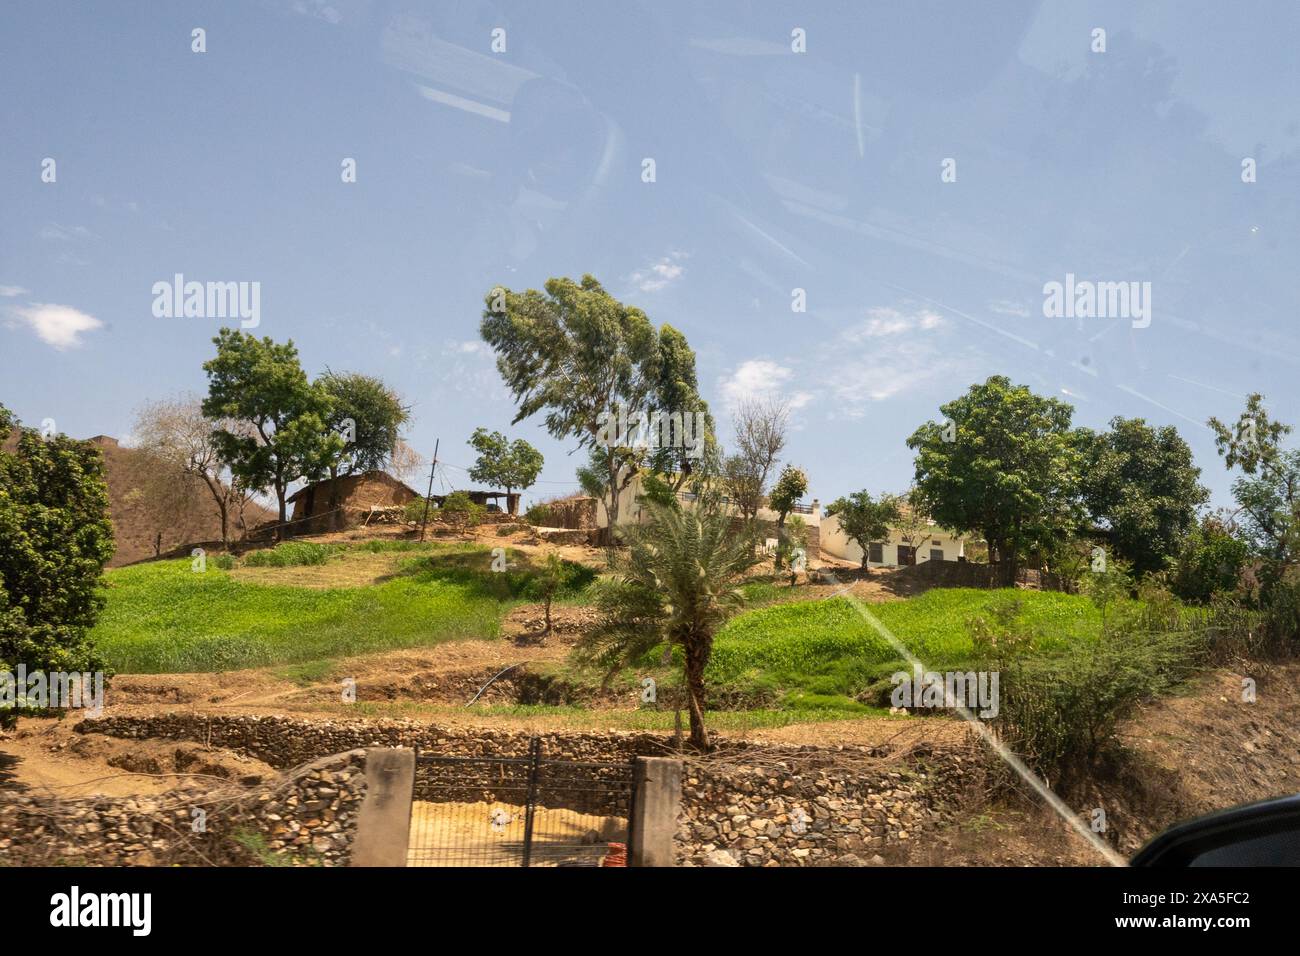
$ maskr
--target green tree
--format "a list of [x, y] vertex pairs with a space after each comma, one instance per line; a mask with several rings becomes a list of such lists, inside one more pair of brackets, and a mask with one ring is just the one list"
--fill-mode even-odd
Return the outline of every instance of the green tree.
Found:
[[743, 601], [739, 585], [756, 562], [750, 530], [736, 531], [726, 510], [705, 505], [687, 509], [667, 507], [647, 501], [648, 524], [620, 526], [618, 533], [628, 544], [628, 553], [614, 556], [614, 577], [603, 584], [596, 599], [602, 617], [580, 642], [577, 659], [615, 671], [644, 657], [660, 646], [682, 649], [692, 745], [703, 751], [710, 747], [704, 716], [705, 698], [704, 673], [712, 653], [714, 634]]
[[[797, 466], [787, 465], [781, 472], [768, 498], [769, 507], [778, 514], [777, 522], [778, 540], [781, 546], [785, 545], [785, 528], [787, 517], [808, 489], [808, 481], [806, 473]], [[775, 568], [781, 569], [784, 548], [779, 547], [775, 559]]]
[[292, 341], [280, 345], [267, 338], [260, 339], [238, 330], [222, 329], [214, 339], [218, 354], [202, 366], [209, 378], [209, 393], [202, 406], [204, 415], [213, 420], [230, 419], [249, 427], [233, 431], [218, 426], [212, 436], [219, 453], [237, 479], [250, 488], [273, 489], [277, 500], [281, 527], [277, 536], [282, 538], [286, 517], [286, 490], [297, 479], [318, 480], [340, 456], [345, 444], [341, 436], [328, 428], [333, 403], [324, 389], [309, 382]]
[[900, 540], [916, 554], [935, 537], [935, 526], [919, 503], [914, 489], [910, 489], [907, 493], [898, 498], [899, 512], [897, 520], [891, 524]]
[[538, 572], [536, 580], [536, 590], [543, 602], [544, 612], [544, 629], [541, 639], [541, 643], [552, 633], [552, 607], [555, 596], [566, 583], [566, 570], [562, 561], [556, 553], [548, 553]]
[[[399, 443], [401, 426], [409, 419], [409, 407], [378, 378], [357, 373], [336, 373], [328, 370], [315, 383], [331, 401], [325, 427], [343, 441], [337, 453], [328, 460], [327, 472], [330, 479], [373, 470], [384, 470], [392, 460]], [[340, 493], [337, 483], [332, 482], [329, 505], [332, 527], [341, 527], [343, 516], [339, 513]]]
[[1228, 469], [1239, 468], [1244, 475], [1233, 482], [1232, 491], [1238, 506], [1245, 537], [1253, 552], [1266, 560], [1266, 583], [1281, 579], [1286, 568], [1293, 564], [1300, 544], [1300, 450], [1282, 448], [1282, 439], [1293, 431], [1292, 426], [1273, 420], [1264, 408], [1262, 395], [1255, 393], [1248, 396], [1246, 408], [1232, 427], [1213, 417], [1207, 422], [1216, 435], [1216, 446]]
[[670, 422], [670, 435], [661, 427], [661, 441], [647, 464], [661, 475], [671, 476], [672, 492], [677, 493], [686, 483], [715, 472], [719, 451], [712, 417], [707, 403], [699, 394], [695, 355], [683, 334], [666, 323], [659, 329], [657, 374], [654, 387], [655, 409]]
[[[22, 428], [11, 412], [0, 404], [0, 670], [13, 671], [21, 662], [29, 672], [91, 672], [104, 669], [94, 652], [88, 635], [104, 602], [99, 590], [103, 566], [113, 553], [114, 544], [102, 455], [94, 446], [59, 435], [44, 439], [34, 430]], [[12, 450], [4, 450], [4, 441], [18, 427]], [[13, 712], [0, 711], [0, 724], [13, 721]]]
[[[518, 405], [512, 425], [541, 412], [548, 432], [559, 440], [576, 438], [581, 447], [593, 448], [605, 444], [610, 416], [618, 416], [619, 404], [632, 411], [645, 412], [659, 375], [658, 335], [644, 311], [623, 304], [607, 293], [595, 278], [586, 274], [579, 283], [563, 277], [547, 280], [544, 293], [533, 289], [521, 293], [498, 287], [487, 293], [480, 331], [483, 338], [497, 353], [497, 367]], [[611, 529], [618, 523], [619, 496], [640, 470], [634, 448], [611, 441], [600, 461], [606, 471], [600, 493]]]
[[826, 515], [838, 518], [841, 529], [846, 536], [857, 543], [863, 552], [861, 566], [862, 570], [869, 570], [869, 542], [888, 540], [891, 526], [900, 519], [899, 501], [892, 495], [882, 495], [878, 502], [866, 489], [837, 499], [826, 507]]
[[1081, 457], [1071, 428], [1072, 406], [1053, 398], [1042, 397], [1002, 376], [994, 376], [939, 409], [947, 421], [924, 423], [907, 441], [915, 452], [915, 498], [925, 512], [941, 526], [959, 534], [979, 533], [988, 543], [990, 562], [999, 562], [1005, 582], [1014, 582], [1021, 558], [1036, 549], [1049, 547], [1079, 525], [1082, 516], [1078, 491]]
[[410, 407], [403, 404], [397, 394], [376, 377], [355, 373], [338, 373], [328, 371], [317, 379], [317, 384], [330, 399], [330, 410], [327, 420], [327, 428], [343, 439], [343, 446], [329, 466], [331, 477], [384, 469], [389, 465], [400, 440], [401, 427], [410, 419]]
[[[478, 427], [468, 442], [478, 453], [478, 459], [468, 473], [473, 481], [485, 483], [494, 487], [503, 487], [508, 495], [516, 489], [525, 490], [533, 485], [544, 464], [543, 455], [533, 446], [521, 438], [509, 443], [505, 435], [497, 431], [489, 432], [484, 427]], [[516, 500], [509, 499], [510, 514], [516, 513]]]
[[1083, 501], [1092, 520], [1108, 530], [1110, 542], [1116, 553], [1131, 562], [1138, 574], [1162, 569], [1179, 551], [1184, 537], [1195, 524], [1197, 508], [1208, 499], [1208, 491], [1198, 483], [1200, 471], [1193, 463], [1192, 450], [1172, 426], [1152, 428], [1144, 420], [1116, 417], [1110, 421], [1110, 431], [1099, 434], [1083, 428], [1076, 431], [1083, 462], [1080, 482]]

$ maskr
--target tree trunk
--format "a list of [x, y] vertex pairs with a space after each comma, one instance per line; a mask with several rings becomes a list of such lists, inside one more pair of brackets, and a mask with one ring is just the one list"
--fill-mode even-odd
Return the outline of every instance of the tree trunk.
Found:
[[223, 547], [229, 549], [228, 515], [229, 507], [229, 491], [222, 488], [219, 478], [213, 477], [204, 470], [198, 473], [214, 500], [219, 513]]
[[275, 485], [275, 489], [278, 503], [278, 508], [279, 524], [276, 530], [276, 541], [280, 542], [285, 540], [287, 534], [286, 519], [287, 514], [286, 505], [286, 489], [284, 485], [277, 481]]
[[704, 706], [705, 690], [703, 677], [709, 654], [709, 647], [705, 641], [697, 637], [687, 641], [685, 647], [686, 654], [685, 673], [687, 685], [690, 726], [690, 744], [700, 751], [705, 752], [711, 748], [705, 723]]

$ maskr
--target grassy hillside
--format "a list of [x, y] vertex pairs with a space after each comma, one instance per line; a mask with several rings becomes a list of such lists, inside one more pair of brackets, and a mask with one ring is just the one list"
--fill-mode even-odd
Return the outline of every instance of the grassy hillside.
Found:
[[[831, 600], [781, 605], [759, 609], [734, 618], [717, 637], [707, 677], [712, 684], [754, 688], [784, 695], [787, 703], [800, 706], [843, 706], [866, 687], [905, 667], [899, 653], [842, 597]], [[1021, 608], [1015, 622], [1039, 635], [1035, 645], [1048, 654], [1070, 642], [1094, 638], [1100, 632], [1100, 613], [1087, 598], [1052, 592], [957, 589], [936, 589], [909, 600], [870, 605], [870, 611], [932, 670], [956, 669], [967, 661], [972, 649], [968, 623], [974, 617], [989, 614], [994, 603], [1018, 598]]]
[[[411, 555], [394, 553], [392, 572], [355, 587], [305, 587], [292, 584], [300, 570], [291, 564], [259, 568], [279, 575], [248, 580], [209, 561], [206, 572], [193, 572], [189, 560], [159, 561], [108, 572], [108, 604], [92, 635], [102, 655], [117, 672], [157, 673], [225, 670], [274, 664], [287, 664], [464, 638], [494, 638], [504, 615], [514, 606], [529, 599], [536, 586], [536, 572], [521, 555], [509, 554], [511, 569], [501, 574], [491, 573], [491, 552], [483, 547], [430, 544], [401, 550], [425, 552]], [[354, 550], [332, 549], [325, 561], [344, 562], [376, 553], [372, 547]], [[579, 593], [592, 575], [571, 569], [567, 596]], [[297, 543], [285, 546], [287, 559], [302, 560], [305, 552]]]

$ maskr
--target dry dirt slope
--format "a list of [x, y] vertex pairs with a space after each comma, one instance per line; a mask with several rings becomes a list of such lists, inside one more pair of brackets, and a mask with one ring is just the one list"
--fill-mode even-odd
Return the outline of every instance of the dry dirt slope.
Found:
[[[174, 503], [163, 504], [149, 491], [164, 477], [157, 474], [157, 464], [137, 450], [119, 446], [115, 438], [96, 436], [90, 440], [103, 454], [110, 499], [110, 516], [114, 528], [116, 551], [107, 566], [116, 567], [154, 557], [156, 541], [161, 534], [161, 552], [165, 554], [187, 544], [220, 540], [220, 522], [210, 493], [201, 482], [188, 482]], [[250, 528], [275, 517], [270, 511], [254, 503], [245, 508], [246, 521]], [[10, 451], [16, 442], [16, 432], [4, 440], [4, 448]], [[232, 523], [232, 536], [238, 535]]]
[[[179, 507], [161, 505], [149, 492], [150, 485], [158, 479], [155, 463], [137, 450], [122, 447], [101, 439], [95, 443], [103, 453], [110, 497], [110, 509], [116, 540], [116, 551], [109, 563], [110, 568], [154, 557], [157, 537], [161, 533], [161, 553], [166, 553], [186, 544], [220, 540], [220, 523], [211, 494], [200, 481], [187, 482], [183, 492], [178, 495]], [[246, 521], [251, 528], [272, 517], [268, 511], [255, 504], [250, 504], [245, 511]], [[238, 534], [232, 520], [232, 538]]]

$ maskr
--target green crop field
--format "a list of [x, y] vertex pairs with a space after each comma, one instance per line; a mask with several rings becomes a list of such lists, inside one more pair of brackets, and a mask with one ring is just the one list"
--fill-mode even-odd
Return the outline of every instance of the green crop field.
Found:
[[[425, 545], [408, 556], [395, 548], [393, 573], [359, 586], [303, 587], [291, 583], [303, 556], [299, 547], [281, 558], [263, 558], [247, 563], [258, 570], [275, 569], [285, 583], [246, 580], [209, 562], [206, 572], [193, 572], [190, 560], [152, 562], [107, 572], [107, 606], [92, 634], [99, 651], [112, 669], [124, 673], [198, 672], [305, 662], [464, 638], [496, 638], [502, 618], [514, 605], [535, 599], [536, 572], [521, 556], [512, 554], [507, 572], [491, 572], [491, 551], [479, 546]], [[560, 600], [576, 600], [595, 572], [566, 563], [566, 582]], [[345, 564], [354, 556], [374, 555], [376, 548], [334, 549], [326, 560]]]
[[[843, 597], [822, 601], [783, 604], [751, 611], [732, 620], [717, 636], [707, 678], [714, 685], [766, 688], [784, 695], [786, 706], [844, 706], [862, 689], [906, 667], [897, 650]], [[870, 612], [932, 670], [958, 669], [969, 660], [972, 649], [970, 620], [990, 613], [994, 602], [1020, 601], [1016, 624], [1037, 635], [1034, 647], [1047, 654], [1074, 641], [1095, 639], [1101, 628], [1101, 614], [1088, 598], [1052, 592], [960, 589], [937, 589], [907, 600], [868, 605]]]

